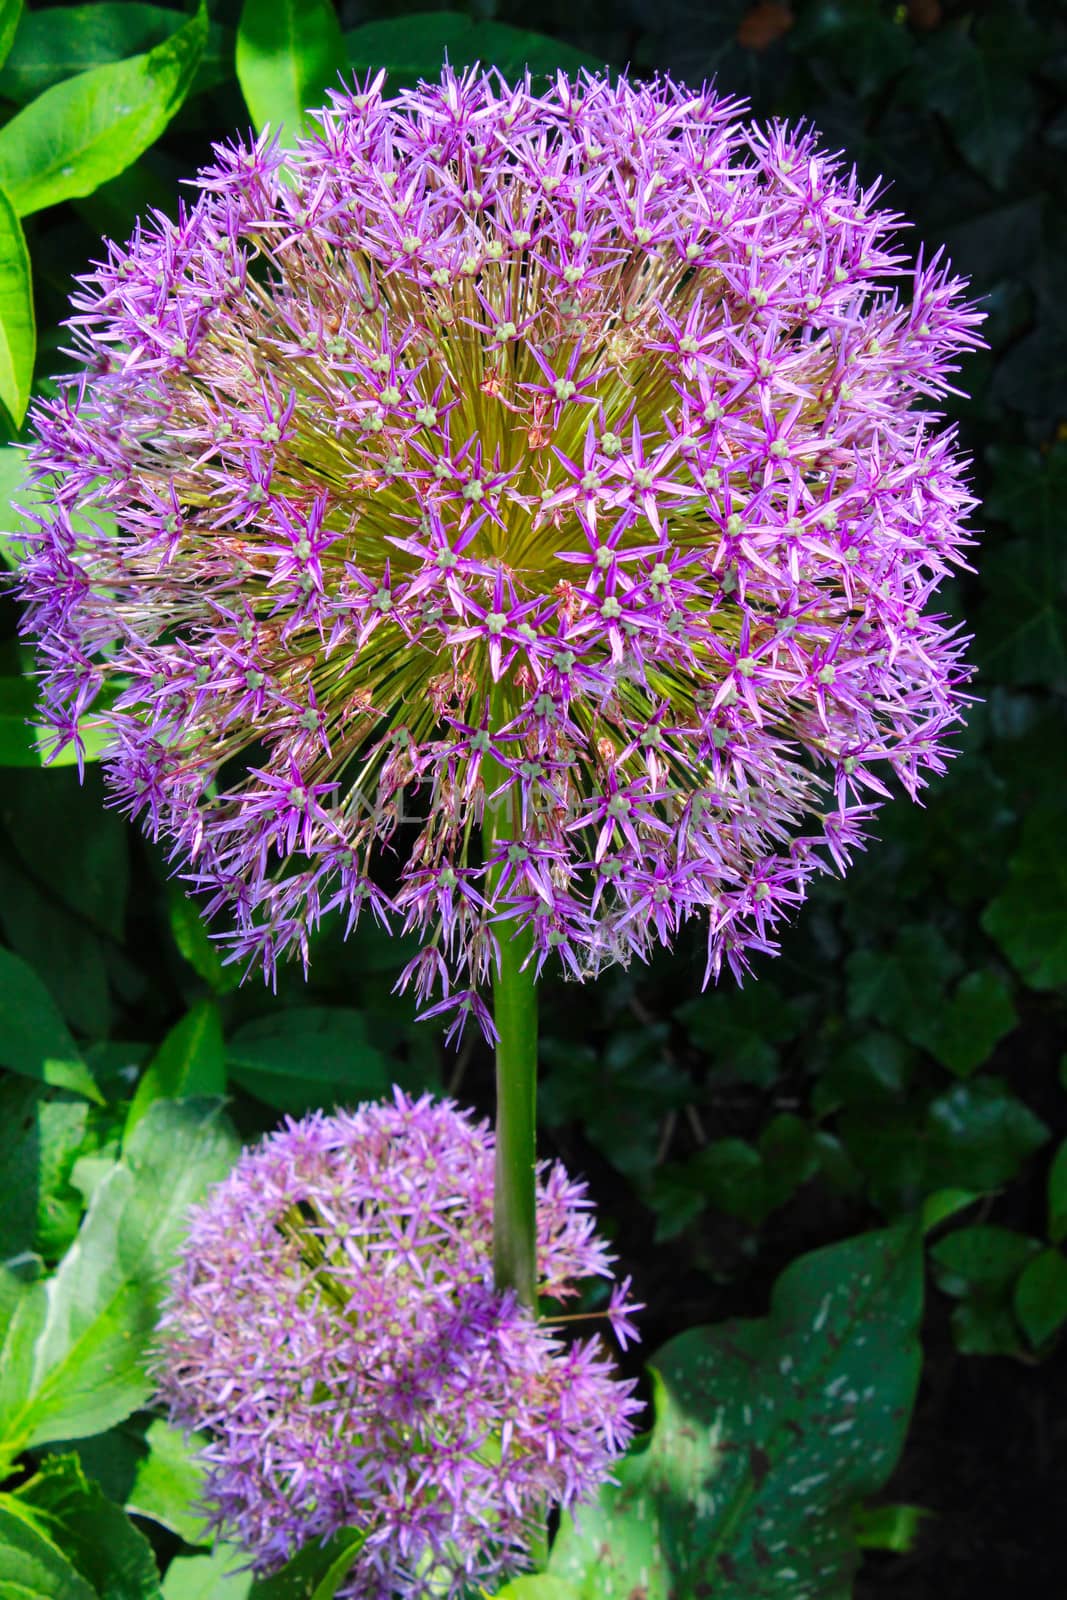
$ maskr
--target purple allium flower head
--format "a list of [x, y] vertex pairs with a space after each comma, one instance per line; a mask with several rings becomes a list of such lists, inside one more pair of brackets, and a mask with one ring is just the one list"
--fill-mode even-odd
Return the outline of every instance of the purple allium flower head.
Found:
[[546, 93], [448, 69], [440, 82], [384, 100], [380, 76], [320, 113], [321, 132], [285, 156], [268, 139], [221, 149], [174, 222], [157, 215], [83, 281], [71, 323], [83, 368], [59, 398], [37, 404], [33, 461], [47, 500], [21, 581], [42, 658], [44, 711], [61, 742], [109, 685], [110, 779], [122, 807], [165, 836], [211, 913], [226, 910], [235, 954], [273, 967], [331, 908], [417, 929], [423, 947], [403, 976], [429, 1009], [478, 1010], [502, 918], [529, 925], [538, 966], [553, 952], [571, 976], [648, 950], [696, 912], [708, 918], [710, 974], [774, 946], [774, 925], [803, 899], [812, 872], [846, 865], [892, 775], [914, 796], [947, 755], [942, 739], [964, 704], [960, 635], [937, 609], [938, 584], [964, 557], [965, 465], [937, 409], [980, 318], [939, 256], [909, 266], [892, 237], [898, 219], [804, 128], [744, 126], [735, 103], [673, 84], [558, 78]]
[[[620, 1380], [598, 1338], [570, 1342], [492, 1283], [493, 1134], [450, 1103], [410, 1099], [397, 1090], [393, 1102], [293, 1121], [245, 1155], [196, 1211], [169, 1294], [155, 1366], [160, 1391], [179, 1425], [208, 1431], [206, 1501], [214, 1525], [245, 1547], [258, 1572], [272, 1571], [300, 1547], [351, 1526], [367, 1534], [357, 1561], [339, 1593], [365, 1600], [461, 1595], [465, 1584], [495, 1581], [526, 1565], [530, 1539], [552, 1503], [565, 1507], [592, 1494], [633, 1435], [633, 1382]], [[596, 1235], [584, 1185], [570, 1180], [560, 1165], [540, 1164], [537, 1207], [539, 1294], [561, 1302], [577, 1293], [576, 1279], [612, 1276], [611, 1259]], [[612, 1293], [611, 1311], [624, 1333], [633, 1336], [626, 1282]]]

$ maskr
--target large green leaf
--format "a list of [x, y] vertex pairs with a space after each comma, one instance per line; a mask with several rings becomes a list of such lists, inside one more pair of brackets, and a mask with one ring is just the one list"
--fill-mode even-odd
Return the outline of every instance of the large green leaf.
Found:
[[[205, 1533], [206, 1516], [199, 1507], [202, 1495], [204, 1470], [195, 1458], [196, 1445], [185, 1438], [181, 1432], [158, 1418], [149, 1427], [144, 1437], [147, 1453], [137, 1463], [133, 1480], [126, 1497], [126, 1509], [154, 1521], [175, 1533], [191, 1546], [210, 1542]], [[202, 1438], [200, 1443], [207, 1445], [208, 1439]]]
[[[0, 74], [0, 97], [22, 105], [60, 81], [101, 65], [143, 53], [169, 38], [187, 21], [187, 14], [171, 6], [143, 3], [139, 0], [97, 0], [86, 5], [60, 6], [29, 12], [22, 17], [9, 55]], [[232, 33], [213, 23], [191, 93], [222, 80], [228, 53], [232, 67]]]
[[203, 1000], [196, 1003], [167, 1034], [140, 1081], [127, 1114], [127, 1132], [137, 1125], [153, 1101], [186, 1097], [224, 1095], [226, 1087], [225, 1055], [220, 1015], [215, 1001]]
[[203, 3], [195, 15], [167, 40], [143, 54], [92, 69], [48, 88], [0, 129], [0, 180], [20, 217], [77, 196], [84, 196], [125, 169], [158, 138], [184, 100], [204, 48], [208, 23]]
[[328, 89], [340, 87], [339, 75], [345, 65], [344, 42], [332, 0], [244, 0], [236, 41], [236, 71], [241, 90], [257, 131], [267, 125], [290, 146], [308, 127], [307, 112], [324, 104]]
[[[931, 107], [945, 118], [955, 141], [965, 158], [996, 187], [1003, 187], [1037, 120], [1037, 103], [1033, 84], [1002, 49], [987, 47], [961, 28], [939, 29], [919, 57], [920, 65], [914, 83], [924, 108]], [[1024, 29], [1020, 18], [1018, 32]]]
[[163, 1583], [163, 1600], [246, 1600], [252, 1585], [252, 1575], [247, 1569], [247, 1556], [234, 1546], [219, 1545], [209, 1554], [175, 1558], [168, 1567]]
[[160, 1592], [159, 1574], [150, 1544], [119, 1507], [107, 1498], [97, 1484], [88, 1481], [76, 1456], [66, 1455], [47, 1458], [38, 1473], [3, 1501], [10, 1507], [16, 1501], [40, 1531], [62, 1550], [78, 1572], [91, 1584], [101, 1600], [158, 1600]]
[[0, 398], [16, 428], [21, 427], [29, 402], [36, 350], [36, 330], [29, 254], [18, 214], [7, 193], [0, 186]]
[[34, 1285], [35, 1304], [22, 1312], [22, 1326], [10, 1334], [7, 1353], [15, 1379], [0, 1371], [0, 1443], [8, 1453], [55, 1439], [75, 1439], [108, 1428], [145, 1402], [153, 1387], [143, 1365], [153, 1337], [162, 1279], [173, 1264], [189, 1205], [228, 1170], [238, 1146], [216, 1102], [155, 1102], [129, 1138], [122, 1159], [96, 1188], [79, 1236], [47, 1286]]
[[0, 1496], [0, 1600], [99, 1600], [99, 1596], [56, 1545], [40, 1531], [28, 1514], [7, 1496]]
[[218, 944], [212, 939], [194, 901], [177, 886], [172, 883], [168, 895], [169, 922], [175, 944], [183, 957], [216, 994], [227, 993], [240, 983], [240, 966], [236, 964], [225, 964]]
[[0, 0], [0, 67], [5, 63], [12, 48], [13, 43], [23, 17], [24, 0]]
[[883, 1486], [902, 1446], [920, 1369], [918, 1327], [922, 1301], [922, 1258], [918, 1231], [911, 1224], [821, 1249], [792, 1263], [775, 1285], [770, 1318], [691, 1330], [668, 1343], [655, 1358], [656, 1420], [651, 1439], [619, 1465], [619, 1485], [606, 1487], [577, 1520], [564, 1517], [548, 1571], [573, 1585], [579, 1600], [640, 1592], [646, 1600], [749, 1600], [760, 1595], [806, 1600], [845, 1600], [859, 1557], [853, 1525], [854, 1503]]
[[368, 22], [346, 33], [344, 41], [349, 65], [361, 73], [385, 67], [401, 78], [438, 78], [446, 53], [449, 63], [456, 71], [477, 62], [496, 67], [509, 79], [520, 75], [527, 68], [536, 75], [563, 70], [575, 75], [580, 68], [603, 66], [604, 62], [563, 42], [535, 32], [490, 20], [477, 21], [464, 13], [442, 10]]
[[333, 1600], [338, 1587], [350, 1570], [365, 1540], [365, 1535], [353, 1529], [346, 1529], [337, 1534], [325, 1545], [307, 1545], [277, 1573], [252, 1585], [249, 1600]]
[[[5, 940], [30, 967], [44, 976], [48, 992], [68, 1022], [85, 1035], [100, 1037], [110, 1026], [111, 1006], [109, 979], [102, 939], [91, 927], [48, 895], [6, 852], [0, 851], [0, 922]], [[56, 951], [63, 951], [63, 960], [56, 961]]]
[[1020, 846], [1010, 863], [1010, 875], [1007, 887], [987, 908], [982, 917], [982, 927], [997, 941], [1026, 983], [1036, 989], [1051, 989], [1067, 981], [1067, 853], [1064, 849], [1062, 817], [1057, 806], [1035, 811], [1025, 822]]
[[348, 1103], [381, 1096], [390, 1086], [384, 1059], [368, 1042], [364, 1020], [358, 1012], [340, 1007], [301, 1007], [273, 1011], [239, 1028], [227, 1042], [227, 1064], [230, 1077], [258, 1099], [277, 1109], [295, 1113], [332, 1102]]
[[0, 1260], [31, 1250], [54, 1259], [71, 1242], [81, 1213], [82, 1199], [70, 1183], [70, 1173], [86, 1132], [88, 1108], [84, 1100], [13, 1075], [0, 1080], [0, 1168], [6, 1193], [0, 1212]]
[[[129, 828], [107, 804], [99, 773], [89, 774], [83, 786], [73, 770], [56, 771], [20, 771], [5, 778], [4, 828], [25, 868], [60, 902], [118, 941], [124, 933], [129, 870]], [[76, 814], [77, 826], [70, 824]]]
[[93, 1079], [50, 996], [32, 968], [10, 951], [0, 948], [0, 1063], [21, 1074], [56, 1087], [64, 1088], [98, 1101], [103, 1099]]

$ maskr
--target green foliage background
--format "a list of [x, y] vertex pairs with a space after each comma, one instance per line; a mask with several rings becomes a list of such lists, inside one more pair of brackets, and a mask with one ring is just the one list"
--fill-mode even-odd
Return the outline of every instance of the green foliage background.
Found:
[[[561, 1529], [548, 1575], [511, 1585], [516, 1600], [640, 1593], [647, 1600], [961, 1596], [1024, 1578], [1033, 1594], [1058, 1593], [1067, 1574], [1055, 1520], [1067, 1486], [1067, 1053], [1067, 852], [1064, 848], [1067, 660], [1067, 19], [1058, 0], [791, 0], [542, 0], [454, 8], [301, 0], [45, 7], [0, 0], [0, 401], [14, 442], [30, 395], [65, 367], [61, 326], [72, 274], [151, 206], [173, 211], [181, 180], [232, 130], [296, 119], [344, 71], [389, 66], [395, 84], [479, 58], [512, 73], [601, 64], [717, 81], [765, 116], [809, 117], [914, 224], [913, 243], [944, 244], [985, 302], [990, 349], [968, 361], [956, 410], [984, 507], [975, 566], [945, 599], [974, 632], [978, 701], [950, 772], [919, 809], [903, 801], [883, 812], [880, 840], [845, 882], [824, 882], [756, 982], [702, 994], [700, 942], [584, 991], [550, 983], [543, 1002], [542, 1145], [591, 1177], [604, 1222], [643, 1299], [656, 1429], [580, 1527]], [[286, 973], [275, 997], [225, 968], [160, 856], [103, 806], [97, 771], [45, 766], [32, 730], [33, 672], [7, 597], [0, 598], [0, 1394], [0, 1600], [243, 1600], [250, 1586], [229, 1552], [204, 1547], [190, 1450], [150, 1413], [143, 1359], [184, 1204], [280, 1114], [426, 1085], [490, 1109], [491, 1063], [473, 1040], [454, 1058], [390, 991], [402, 944], [364, 931], [346, 947], [328, 930], [314, 948], [310, 982]], [[255, 1587], [259, 1600], [328, 1600], [352, 1552], [337, 1546], [289, 1578]], [[20, 454], [1, 449], [0, 554], [19, 530]]]

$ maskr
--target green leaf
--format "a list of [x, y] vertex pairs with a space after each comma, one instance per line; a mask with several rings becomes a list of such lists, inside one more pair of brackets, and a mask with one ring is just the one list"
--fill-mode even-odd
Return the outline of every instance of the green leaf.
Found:
[[[76, 765], [78, 757], [74, 741], [55, 752], [55, 736], [50, 731], [34, 725], [38, 713], [36, 689], [27, 677], [0, 677], [0, 768], [64, 768]], [[110, 737], [109, 732], [91, 712], [80, 718], [79, 725], [84, 763], [98, 760]]]
[[130, 1136], [122, 1158], [98, 1186], [76, 1241], [46, 1287], [43, 1311], [39, 1303], [23, 1312], [23, 1326], [9, 1337], [10, 1364], [20, 1376], [6, 1384], [7, 1372], [0, 1368], [0, 1438], [9, 1452], [57, 1439], [74, 1439], [107, 1429], [144, 1403], [153, 1388], [143, 1365], [154, 1334], [161, 1281], [173, 1264], [174, 1253], [183, 1234], [189, 1205], [228, 1170], [238, 1147], [215, 1102], [155, 1102]]
[[222, 1544], [208, 1555], [178, 1557], [171, 1561], [163, 1582], [163, 1600], [246, 1600], [252, 1585], [252, 1574], [247, 1569], [247, 1555], [236, 1547]]
[[1018, 1326], [1012, 1308], [1012, 1289], [1018, 1275], [1041, 1248], [1039, 1241], [998, 1226], [980, 1224], [952, 1232], [932, 1246], [929, 1253], [935, 1281], [944, 1293], [960, 1301], [952, 1315], [952, 1329], [956, 1347], [962, 1354], [996, 1354], [1016, 1356], [1022, 1353]]
[[75, 1455], [49, 1457], [36, 1475], [13, 1494], [38, 1528], [59, 1547], [102, 1600], [157, 1600], [161, 1593], [158, 1570], [149, 1542], [119, 1507], [109, 1500], [97, 1485], [87, 1480]]
[[22, 105], [56, 83], [99, 66], [148, 51], [171, 36], [187, 20], [183, 13], [171, 6], [140, 3], [136, 0], [100, 0], [96, 3], [70, 6], [53, 6], [24, 14], [0, 77], [0, 96]]
[[349, 1572], [365, 1541], [365, 1534], [353, 1529], [346, 1529], [337, 1534], [324, 1546], [310, 1545], [305, 1547], [279, 1572], [252, 1585], [249, 1600], [333, 1600], [338, 1586]]
[[982, 48], [969, 34], [958, 28], [941, 28], [932, 36], [921, 53], [914, 84], [924, 106], [942, 113], [963, 156], [995, 186], [1003, 187], [1036, 122], [1037, 104], [1031, 81], [1000, 49]]
[[345, 64], [344, 43], [332, 0], [244, 0], [236, 40], [236, 71], [241, 90], [257, 132], [268, 124], [290, 147], [310, 125], [305, 113], [324, 104], [328, 89], [340, 87], [339, 75]]
[[[171, 1530], [191, 1546], [210, 1542], [205, 1533], [206, 1517], [197, 1508], [202, 1498], [204, 1470], [195, 1458], [196, 1445], [186, 1440], [181, 1431], [160, 1420], [155, 1420], [144, 1434], [148, 1452], [137, 1464], [134, 1480], [126, 1499], [127, 1510], [149, 1519]], [[209, 1442], [205, 1437], [200, 1442], [205, 1445]]]
[[1058, 536], [1062, 526], [1062, 508], [1067, 499], [1067, 442], [1057, 442], [1046, 452], [1023, 446], [992, 446], [986, 454], [992, 474], [992, 486], [982, 510], [987, 517], [1003, 521], [1016, 533], [1025, 539], [1038, 539], [1044, 535]]
[[496, 1600], [580, 1600], [580, 1591], [571, 1584], [548, 1574], [525, 1574], [509, 1582], [502, 1588], [496, 1591]]
[[931, 1246], [929, 1253], [938, 1287], [945, 1293], [956, 1298], [977, 1294], [996, 1299], [1005, 1295], [1021, 1270], [1041, 1248], [1039, 1242], [1025, 1235], [995, 1225], [980, 1224], [953, 1231]]
[[1063, 847], [1063, 824], [1058, 808], [1043, 808], [1029, 815], [1024, 825], [1020, 847], [1011, 860], [1008, 887], [988, 906], [981, 919], [983, 928], [1002, 948], [1023, 979], [1032, 989], [1051, 989], [1067, 981], [1067, 852]]
[[769, 979], [760, 993], [756, 985], [705, 992], [677, 1008], [675, 1016], [683, 1024], [694, 1044], [708, 1053], [709, 1063], [717, 1078], [727, 1082], [738, 1081], [766, 1088], [775, 1082], [780, 1069], [781, 1046], [797, 1036], [803, 1025], [803, 1010], [794, 1002], [786, 999]]
[[847, 959], [849, 1017], [859, 1022], [873, 1019], [918, 1044], [928, 1043], [932, 1016], [942, 1009], [946, 985], [959, 969], [959, 957], [932, 926], [913, 926], [901, 930], [891, 953], [867, 949], [855, 950]]
[[88, 1108], [84, 1100], [69, 1098], [64, 1091], [57, 1091], [19, 1077], [0, 1079], [0, 1172], [4, 1173], [5, 1199], [0, 1211], [0, 1260], [31, 1250], [51, 1259], [60, 1255], [73, 1238], [82, 1210], [81, 1197], [70, 1183], [71, 1170], [86, 1133]]
[[50, 996], [32, 968], [10, 951], [0, 948], [0, 1064], [26, 1076], [59, 1088], [64, 1088], [98, 1102], [103, 1098]]
[[913, 1549], [920, 1533], [922, 1521], [934, 1514], [928, 1509], [911, 1504], [892, 1504], [874, 1507], [862, 1507], [858, 1509], [855, 1518], [856, 1543], [863, 1549], [887, 1550], [899, 1554], [907, 1553]]
[[0, 0], [0, 67], [4, 64], [8, 58], [17, 32], [23, 17], [23, 0]]
[[928, 1161], [939, 1185], [983, 1190], [997, 1188], [1015, 1176], [1024, 1161], [1050, 1137], [1048, 1127], [996, 1077], [982, 1077], [956, 1087], [931, 1102], [927, 1112]]
[[85, 196], [130, 165], [158, 138], [184, 100], [202, 53], [207, 33], [207, 13], [202, 3], [195, 16], [164, 42], [144, 54], [95, 68], [54, 85], [25, 107], [0, 130], [0, 180], [20, 217], [74, 197]]
[[769, 1319], [692, 1330], [669, 1342], [655, 1357], [656, 1423], [647, 1447], [634, 1450], [617, 1468], [618, 1486], [606, 1486], [576, 1522], [564, 1515], [548, 1569], [574, 1586], [578, 1600], [641, 1592], [645, 1600], [668, 1600], [707, 1593], [728, 1600], [760, 1594], [810, 1600], [844, 1596], [859, 1559], [853, 1524], [854, 1502], [882, 1488], [901, 1450], [920, 1369], [918, 1329], [922, 1298], [922, 1267], [918, 1231], [911, 1225], [852, 1239], [792, 1262], [775, 1287]]
[[1009, 988], [997, 973], [986, 970], [970, 973], [961, 980], [947, 1006], [934, 1017], [928, 1047], [941, 1064], [960, 1077], [969, 1075], [986, 1061], [999, 1041], [1015, 1028], [1018, 1018]]
[[100, 1600], [100, 1598], [61, 1551], [40, 1531], [10, 1496], [0, 1496], [0, 1600]]
[[455, 71], [478, 62], [491, 63], [508, 78], [520, 76], [527, 67], [535, 76], [563, 70], [575, 75], [581, 67], [604, 67], [604, 62], [559, 40], [501, 22], [476, 20], [459, 12], [433, 11], [369, 22], [344, 34], [344, 43], [349, 66], [362, 74], [383, 67], [404, 79], [437, 78], [446, 55]]
[[221, 1020], [217, 1004], [212, 1000], [203, 1000], [196, 1003], [167, 1034], [141, 1079], [127, 1113], [127, 1133], [136, 1126], [152, 1103], [161, 1099], [222, 1096], [226, 1089], [226, 1065]]
[[10, 775], [5, 781], [4, 827], [25, 869], [61, 903], [119, 942], [124, 935], [129, 874], [129, 829], [124, 820], [106, 806], [106, 796], [99, 773], [89, 774], [82, 785], [73, 769], [60, 772], [24, 771]]
[[368, 1044], [364, 1020], [358, 1012], [340, 1007], [301, 1007], [273, 1011], [239, 1028], [227, 1043], [228, 1074], [254, 1097], [277, 1109], [297, 1113], [330, 1102], [353, 1103], [359, 1099], [380, 1097], [390, 1086], [383, 1057]]
[[1039, 1348], [1055, 1335], [1067, 1320], [1067, 1261], [1058, 1249], [1047, 1249], [1036, 1256], [1021, 1272], [1015, 1286], [1014, 1307], [1019, 1323], [1032, 1345]]
[[236, 964], [227, 966], [223, 962], [218, 946], [210, 937], [195, 904], [190, 897], [178, 888], [171, 886], [168, 901], [169, 919], [172, 935], [180, 953], [216, 994], [227, 993], [240, 983], [240, 967]]
[[1060, 1244], [1067, 1238], [1067, 1138], [1057, 1150], [1050, 1168], [1048, 1179], [1048, 1234], [1053, 1243]]
[[[91, 927], [45, 893], [6, 853], [0, 850], [0, 921], [5, 939], [31, 968], [44, 975], [49, 995], [69, 1023], [85, 1034], [98, 1036], [109, 1028], [111, 1011], [109, 979], [101, 938]], [[56, 950], [63, 951], [63, 961], [55, 961]]]
[[29, 253], [18, 215], [4, 189], [0, 186], [0, 397], [16, 429], [21, 427], [29, 402], [36, 350], [36, 332]]

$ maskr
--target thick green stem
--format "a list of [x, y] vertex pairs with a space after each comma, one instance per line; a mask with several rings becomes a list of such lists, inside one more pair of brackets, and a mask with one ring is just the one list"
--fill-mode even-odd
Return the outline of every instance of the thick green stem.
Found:
[[[536, 1205], [535, 1182], [536, 1144], [537, 998], [532, 962], [523, 967], [532, 951], [532, 934], [507, 921], [495, 924], [500, 953], [499, 969], [493, 973], [493, 1012], [499, 1039], [496, 1052], [496, 1152], [494, 1209], [494, 1270], [497, 1287], [514, 1289], [521, 1302], [536, 1312]], [[520, 840], [520, 822], [508, 792], [494, 802], [487, 798], [482, 838], [488, 854], [500, 839]], [[506, 777], [492, 756], [482, 762], [487, 797]], [[491, 702], [492, 732], [507, 721], [506, 703], [498, 685]], [[490, 900], [494, 896], [501, 869], [494, 869], [489, 878]]]

